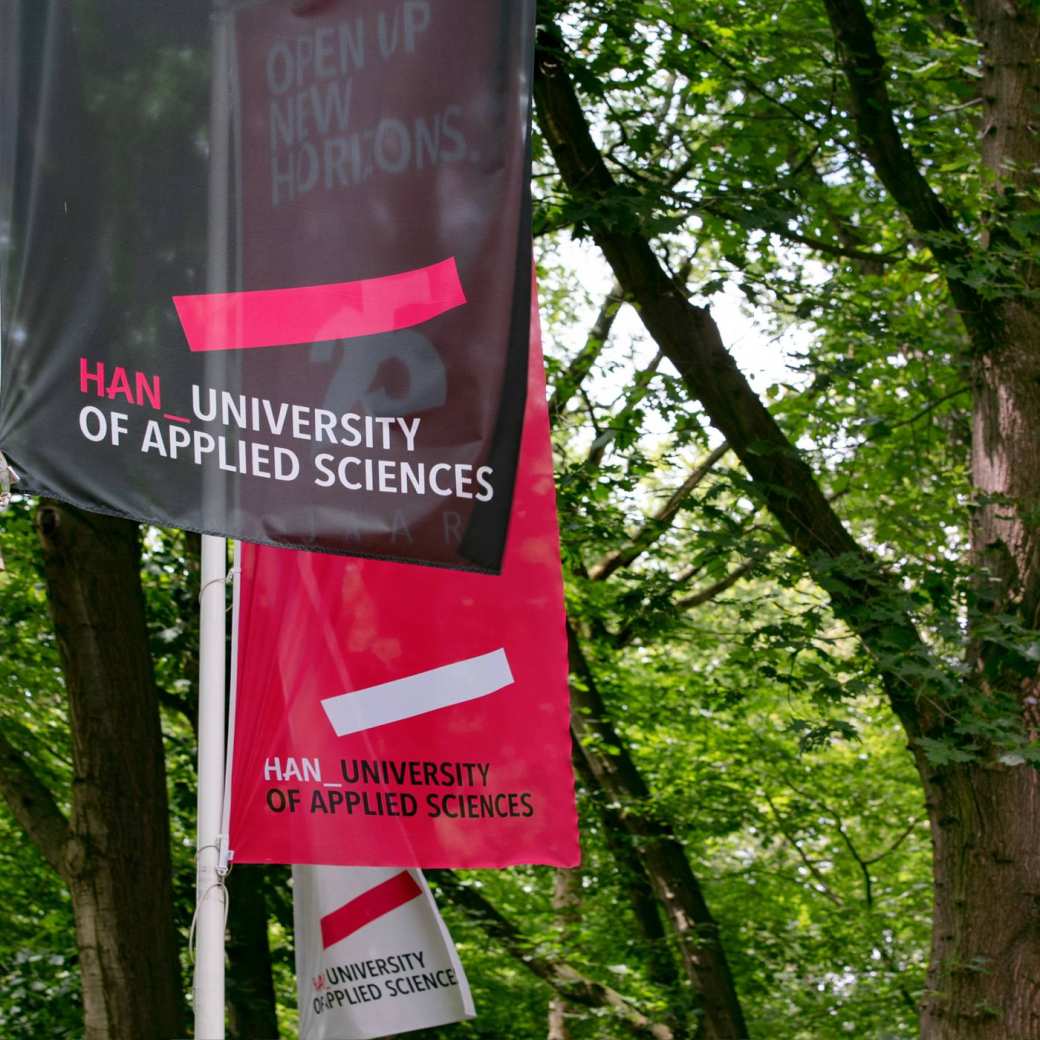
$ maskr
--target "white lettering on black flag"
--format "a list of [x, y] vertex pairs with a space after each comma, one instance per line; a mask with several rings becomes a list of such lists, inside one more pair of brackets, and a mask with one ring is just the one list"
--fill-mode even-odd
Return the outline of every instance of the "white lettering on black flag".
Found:
[[362, 1040], [460, 1021], [475, 1016], [466, 976], [422, 873], [416, 870], [310, 866], [293, 867], [295, 940], [301, 1040]]

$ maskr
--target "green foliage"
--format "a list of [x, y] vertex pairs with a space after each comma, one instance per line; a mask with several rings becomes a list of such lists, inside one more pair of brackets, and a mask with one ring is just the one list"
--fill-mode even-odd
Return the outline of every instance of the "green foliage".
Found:
[[17, 951], [3, 966], [0, 982], [5, 998], [0, 1007], [0, 1027], [8, 1040], [30, 1040], [42, 1036], [52, 1037], [56, 1040], [74, 1040], [83, 1033], [79, 1010], [79, 980], [74, 958], [70, 960], [62, 953], [43, 953], [36, 947]]
[[[0, 1034], [13, 1040], [30, 1040], [38, 1036], [72, 1039], [82, 1033], [78, 974], [70, 900], [66, 889], [0, 801]], [[49, 623], [39, 555], [32, 525], [32, 502], [17, 497], [5, 515], [0, 540], [0, 614], [5, 620], [4, 642], [0, 654], [0, 724], [8, 740], [33, 764], [34, 770], [63, 803], [70, 779], [69, 733], [63, 705], [63, 689], [54, 638]]]

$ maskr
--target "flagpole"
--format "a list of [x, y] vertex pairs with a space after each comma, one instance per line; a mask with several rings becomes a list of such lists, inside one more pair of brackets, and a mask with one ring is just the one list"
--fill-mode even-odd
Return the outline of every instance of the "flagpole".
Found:
[[[202, 535], [199, 639], [200, 643], [196, 881], [195, 961], [193, 990], [196, 1040], [225, 1040], [225, 954], [226, 894], [221, 856], [224, 779], [226, 599], [227, 544], [224, 537]], [[229, 259], [230, 92], [229, 35], [225, 0], [215, 0], [213, 17], [209, 176], [207, 289], [211, 292], [227, 291]], [[207, 523], [213, 524], [224, 498], [221, 474], [214, 473], [203, 484], [203, 507]], [[220, 356], [207, 358], [206, 379], [215, 383]]]
[[224, 1040], [225, 978], [225, 925], [226, 895], [219, 867], [224, 766], [226, 567], [226, 540], [220, 537], [203, 536], [202, 545], [200, 612], [200, 659], [198, 755], [197, 867], [196, 884], [197, 913], [194, 992], [195, 1014], [195, 1037], [199, 1040]]

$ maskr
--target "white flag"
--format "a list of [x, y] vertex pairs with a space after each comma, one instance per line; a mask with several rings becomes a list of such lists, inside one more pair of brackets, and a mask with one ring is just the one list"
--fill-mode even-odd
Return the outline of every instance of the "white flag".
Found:
[[300, 1040], [364, 1040], [464, 1020], [475, 1015], [469, 987], [453, 943], [420, 870], [295, 865], [293, 869], [296, 961], [300, 1018]]

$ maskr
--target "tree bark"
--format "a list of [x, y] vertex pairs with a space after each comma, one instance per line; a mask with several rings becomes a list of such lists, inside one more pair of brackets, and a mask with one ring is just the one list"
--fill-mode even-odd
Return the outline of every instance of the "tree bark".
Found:
[[183, 1009], [173, 916], [166, 780], [159, 711], [146, 630], [137, 526], [127, 521], [89, 514], [55, 502], [43, 501], [37, 514], [50, 609], [64, 672], [68, 699], [74, 772], [68, 839], [63, 850], [61, 874], [71, 890], [82, 979], [86, 1040], [166, 1040], [183, 1035]]
[[[1034, 196], [1040, 185], [1040, 10], [1022, 0], [976, 0], [967, 4], [982, 50], [982, 161], [990, 172], [1000, 204], [994, 225], [985, 230], [984, 246], [1001, 254], [1023, 289], [994, 301], [994, 345], [973, 355], [973, 432], [971, 470], [977, 501], [971, 529], [976, 600], [969, 651], [973, 687], [981, 699], [997, 699], [1022, 713], [1025, 729], [1034, 740], [1040, 730], [1040, 676], [1035, 661], [997, 637], [1009, 616], [1026, 632], [1040, 633], [1040, 308], [1037, 304], [1036, 237], [1016, 241], [1004, 223], [1038, 207]], [[935, 882], [934, 933], [921, 1033], [926, 1040], [1040, 1040], [1040, 773], [1030, 764], [1006, 765], [994, 751], [986, 761], [947, 767], [926, 781], [932, 822]]]
[[932, 948], [921, 1021], [922, 1040], [1036, 1040], [1040, 1035], [1040, 859], [1037, 822], [1040, 818], [1040, 789], [1033, 768], [968, 763], [933, 772], [926, 780], [934, 859], [934, 902]]
[[[975, 0], [967, 5], [982, 49], [982, 163], [989, 169], [999, 205], [997, 218], [981, 237], [1004, 271], [989, 300], [974, 309], [966, 307], [959, 274], [947, 272], [947, 280], [972, 340], [973, 422], [971, 473], [977, 499], [970, 526], [975, 597], [970, 623], [968, 696], [1020, 714], [1034, 739], [1040, 726], [1040, 680], [1035, 663], [1007, 644], [1004, 618], [1011, 617], [1026, 631], [1040, 631], [1040, 309], [1036, 305], [1035, 235], [1023, 242], [1008, 232], [1006, 222], [1024, 209], [1035, 212], [1040, 158], [1040, 12], [1022, 0]], [[933, 769], [922, 754], [916, 761], [927, 793], [933, 844], [934, 901], [932, 951], [920, 1029], [924, 1040], [1035, 1040], [1040, 1039], [1040, 775], [1031, 765], [1002, 762], [999, 748], [982, 747], [974, 761]], [[826, 0], [836, 37], [845, 49], [845, 65], [862, 144], [884, 183], [919, 231], [929, 230], [923, 204], [913, 194], [937, 202], [897, 134], [884, 84], [888, 74], [873, 37], [873, 29], [861, 0]], [[932, 247], [943, 266], [963, 269], [968, 251], [957, 243], [955, 256]]]
[[[995, 348], [974, 358], [974, 412], [971, 481], [982, 497], [973, 517], [973, 553], [983, 586], [982, 601], [996, 613], [1014, 613], [1028, 630], [1040, 631], [1040, 308], [1035, 297], [1040, 281], [1036, 263], [1040, 235], [1017, 241], [999, 224], [985, 236], [990, 249], [1003, 253], [1021, 282], [1023, 292], [1000, 298], [995, 305], [1001, 335]], [[1036, 221], [1040, 186], [1040, 9], [1021, 0], [977, 0], [969, 6], [983, 47], [982, 159], [992, 175], [1008, 221], [1022, 215]], [[1035, 693], [1038, 677], [1035, 667], [1025, 673]]]

